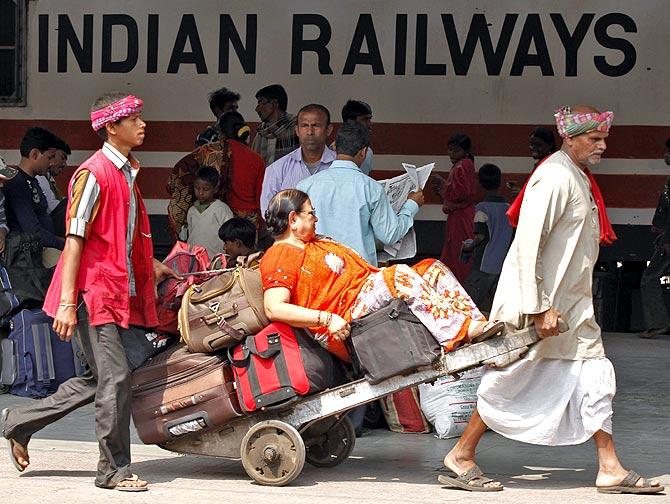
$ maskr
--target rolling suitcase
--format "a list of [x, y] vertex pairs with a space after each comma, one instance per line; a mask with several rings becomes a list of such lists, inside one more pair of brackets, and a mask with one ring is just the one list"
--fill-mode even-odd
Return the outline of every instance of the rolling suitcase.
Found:
[[160, 444], [186, 434], [220, 426], [242, 414], [234, 389], [233, 375], [228, 362], [220, 355], [198, 354], [190, 353], [185, 345], [175, 345], [150, 360], [143, 366], [135, 371], [132, 378], [132, 416], [140, 439], [146, 444]]

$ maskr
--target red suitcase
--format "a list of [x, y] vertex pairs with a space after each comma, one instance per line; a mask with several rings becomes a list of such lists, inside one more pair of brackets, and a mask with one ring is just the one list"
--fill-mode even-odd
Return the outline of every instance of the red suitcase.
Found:
[[334, 385], [338, 378], [340, 369], [335, 363], [332, 355], [324, 349], [306, 333], [300, 330], [295, 331], [286, 324], [277, 322], [271, 324], [256, 335], [247, 337], [244, 342], [229, 350], [229, 357], [235, 377], [237, 394], [242, 408], [248, 413], [265, 407], [281, 405], [301, 396], [323, 390]]
[[146, 444], [160, 444], [186, 434], [223, 425], [242, 414], [234, 389], [234, 380], [230, 365], [222, 355], [196, 354], [190, 353], [185, 345], [176, 345], [151, 359], [133, 373], [132, 398], [132, 415], [140, 439]]

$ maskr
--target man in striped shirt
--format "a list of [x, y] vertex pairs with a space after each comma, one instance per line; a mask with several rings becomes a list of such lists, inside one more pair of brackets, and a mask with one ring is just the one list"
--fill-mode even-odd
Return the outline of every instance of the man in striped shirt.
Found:
[[9, 441], [11, 461], [20, 472], [29, 466], [27, 446], [33, 434], [95, 398], [96, 434], [99, 442], [100, 456], [95, 482], [96, 487], [126, 491], [143, 491], [149, 485], [130, 472], [130, 425], [131, 387], [130, 371], [120, 334], [130, 326], [155, 327], [158, 323], [155, 306], [155, 282], [175, 273], [154, 259], [147, 213], [135, 182], [140, 165], [129, 152], [144, 142], [145, 123], [141, 118], [142, 101], [135, 97], [111, 92], [95, 101], [91, 111], [92, 127], [106, 143], [75, 172], [70, 188], [66, 243], [44, 303], [44, 311], [54, 318], [54, 330], [64, 341], [70, 341], [77, 327], [79, 341], [89, 366], [85, 375], [67, 380], [52, 396], [23, 408], [2, 411], [3, 435]]

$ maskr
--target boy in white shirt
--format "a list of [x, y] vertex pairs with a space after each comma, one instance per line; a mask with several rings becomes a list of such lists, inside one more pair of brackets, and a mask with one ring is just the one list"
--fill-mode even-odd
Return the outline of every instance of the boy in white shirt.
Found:
[[[210, 258], [225, 251], [224, 242], [218, 237], [218, 231], [221, 225], [233, 217], [233, 213], [228, 205], [215, 197], [219, 182], [219, 173], [212, 166], [202, 166], [196, 173], [194, 184], [195, 201], [188, 211], [186, 230], [188, 243], [204, 246], [207, 250]], [[181, 234], [183, 237], [184, 229]]]

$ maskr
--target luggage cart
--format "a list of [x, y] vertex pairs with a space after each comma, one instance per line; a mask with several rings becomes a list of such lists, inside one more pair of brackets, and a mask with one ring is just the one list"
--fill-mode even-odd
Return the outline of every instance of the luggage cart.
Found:
[[350, 420], [343, 413], [353, 408], [418, 384], [432, 382], [441, 377], [484, 365], [503, 367], [521, 358], [531, 345], [540, 339], [534, 328], [530, 327], [458, 349], [444, 355], [432, 366], [427, 366], [407, 375], [395, 376], [373, 385], [364, 378], [303, 398], [282, 409], [259, 411], [235, 420], [224, 426], [183, 436], [161, 445], [164, 449], [180, 453], [212, 456], [241, 461], [247, 474], [260, 485], [285, 486], [299, 476], [306, 461], [316, 467], [334, 467], [348, 458], [355, 444], [355, 432]]

